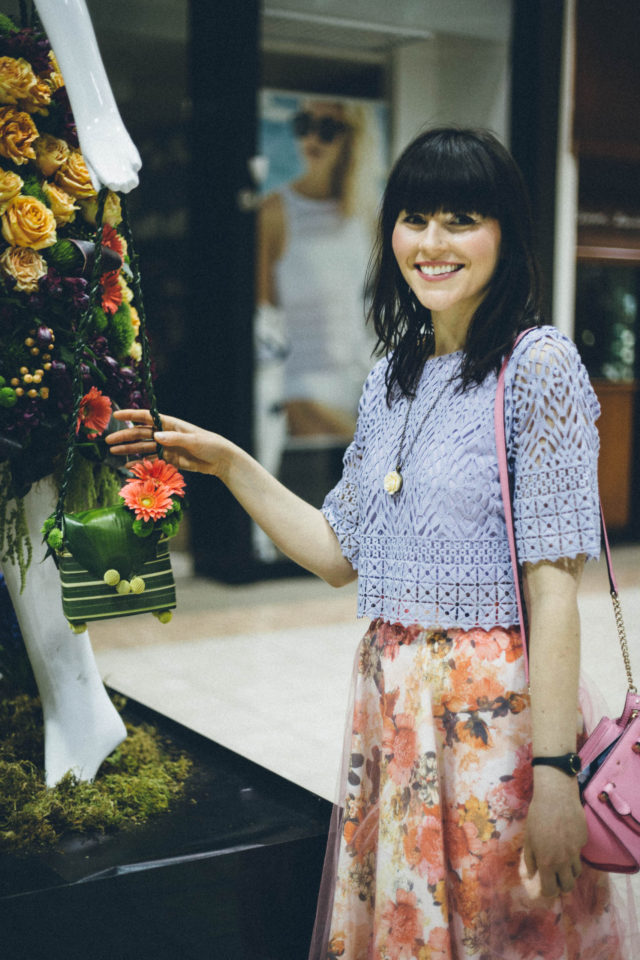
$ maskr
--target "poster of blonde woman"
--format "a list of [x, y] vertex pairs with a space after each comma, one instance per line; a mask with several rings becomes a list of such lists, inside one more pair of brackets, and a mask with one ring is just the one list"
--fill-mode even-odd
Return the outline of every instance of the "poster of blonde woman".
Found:
[[[261, 93], [260, 150], [268, 168], [257, 218], [257, 256], [255, 333], [255, 404], [254, 435], [257, 458], [271, 471], [281, 474], [287, 453], [313, 451], [317, 461], [319, 451], [343, 449], [353, 437], [359, 394], [372, 363], [373, 335], [365, 323], [366, 303], [365, 276], [373, 239], [373, 228], [386, 166], [386, 108], [379, 102], [266, 90]], [[256, 529], [255, 546], [262, 559], [271, 559], [271, 546]], [[318, 472], [308, 457], [309, 472]], [[299, 494], [309, 496], [310, 490], [298, 489]]]

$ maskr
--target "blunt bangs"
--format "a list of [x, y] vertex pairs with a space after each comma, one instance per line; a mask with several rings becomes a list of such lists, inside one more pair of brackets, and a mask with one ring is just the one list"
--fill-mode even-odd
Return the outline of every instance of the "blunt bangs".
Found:
[[405, 151], [392, 172], [385, 198], [385, 220], [394, 222], [402, 210], [415, 213], [433, 214], [442, 211], [458, 213], [471, 213], [503, 220], [505, 172], [498, 169], [494, 152], [487, 149], [480, 134], [477, 139], [470, 139], [463, 130], [447, 129], [431, 131], [419, 138]]
[[524, 180], [510, 153], [490, 131], [475, 129], [439, 128], [422, 133], [404, 150], [391, 171], [381, 209], [377, 240], [368, 275], [368, 284], [373, 293], [368, 315], [378, 337], [377, 350], [390, 358], [386, 375], [387, 401], [391, 405], [396, 387], [406, 396], [413, 396], [425, 362], [434, 350], [435, 336], [430, 312], [420, 304], [403, 277], [393, 252], [393, 232], [401, 211], [430, 216], [440, 213], [473, 214], [498, 220], [501, 230], [500, 258], [485, 297], [470, 320], [460, 374], [460, 390], [481, 382], [491, 371], [497, 372], [518, 331], [542, 322], [538, 265], [534, 250], [531, 218]]

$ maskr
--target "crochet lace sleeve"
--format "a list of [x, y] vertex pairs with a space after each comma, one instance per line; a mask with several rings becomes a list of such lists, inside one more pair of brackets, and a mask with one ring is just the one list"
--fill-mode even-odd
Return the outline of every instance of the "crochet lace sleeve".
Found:
[[354, 439], [345, 452], [341, 479], [325, 498], [322, 510], [338, 539], [342, 553], [357, 571], [360, 542], [360, 479], [365, 436], [365, 427], [369, 397], [372, 391], [372, 381], [379, 372], [375, 367], [365, 384], [359, 405], [357, 426]]
[[595, 422], [600, 412], [599, 404], [573, 342], [552, 328], [543, 328], [536, 335], [524, 339], [514, 358], [510, 389], [510, 459], [513, 472], [514, 501], [514, 520], [519, 560], [532, 562], [584, 555], [597, 558], [600, 548], [599, 500], [597, 474], [599, 438]]

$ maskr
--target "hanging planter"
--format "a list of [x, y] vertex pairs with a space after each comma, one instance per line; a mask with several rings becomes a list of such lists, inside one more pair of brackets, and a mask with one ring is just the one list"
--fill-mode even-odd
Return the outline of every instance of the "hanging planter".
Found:
[[[86, 440], [94, 442], [106, 431], [111, 417], [112, 404], [95, 386], [83, 396], [81, 363], [84, 331], [92, 319], [103, 276], [101, 245], [98, 239], [88, 306], [77, 331], [73, 381], [74, 403], [72, 422], [75, 428], [69, 431], [64, 471], [56, 512], [46, 521], [42, 532], [60, 571], [63, 611], [74, 631], [82, 632], [88, 621], [152, 612], [162, 622], [168, 622], [176, 602], [175, 585], [170, 562], [168, 542], [177, 532], [181, 518], [185, 484], [183, 477], [173, 466], [160, 459], [140, 461], [131, 465], [131, 476], [120, 490], [120, 503], [76, 513], [65, 513], [65, 501], [73, 470], [75, 450]], [[140, 316], [141, 365], [152, 416], [158, 430], [160, 425], [151, 376], [149, 351], [136, 257], [123, 199], [123, 222]], [[96, 215], [100, 239], [106, 191], [101, 191]]]

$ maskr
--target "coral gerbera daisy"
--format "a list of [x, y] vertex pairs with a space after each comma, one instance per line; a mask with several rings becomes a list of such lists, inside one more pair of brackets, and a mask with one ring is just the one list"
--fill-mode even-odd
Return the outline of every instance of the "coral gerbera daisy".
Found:
[[108, 314], [114, 314], [122, 303], [123, 295], [119, 280], [119, 270], [113, 270], [103, 274], [101, 280], [101, 289], [102, 287], [101, 301], [102, 309]]
[[172, 495], [184, 496], [185, 481], [181, 473], [172, 465], [159, 458], [153, 461], [147, 459], [134, 463], [129, 467], [132, 473], [141, 480], [153, 479], [158, 484], [167, 488]]
[[102, 245], [114, 251], [123, 259], [126, 252], [126, 243], [123, 237], [120, 236], [112, 225], [105, 223], [103, 226], [102, 241]]
[[134, 511], [137, 519], [141, 519], [145, 521], [162, 519], [166, 516], [173, 503], [169, 490], [163, 486], [158, 486], [152, 479], [144, 481], [129, 481], [120, 489], [120, 495], [128, 508]]
[[111, 400], [93, 385], [88, 393], [81, 399], [76, 426], [76, 434], [83, 425], [88, 432], [89, 437], [93, 438], [103, 433], [110, 421], [112, 410]]

